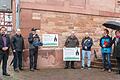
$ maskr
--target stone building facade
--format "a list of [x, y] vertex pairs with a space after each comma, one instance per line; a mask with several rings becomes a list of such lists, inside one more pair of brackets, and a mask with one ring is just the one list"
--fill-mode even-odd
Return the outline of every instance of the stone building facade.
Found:
[[[120, 20], [120, 0], [20, 0], [20, 27], [22, 31], [22, 33], [25, 39], [26, 47], [26, 51], [24, 54], [24, 66], [27, 66], [27, 68], [29, 64], [28, 44], [27, 38], [30, 31], [32, 27], [34, 27], [40, 29], [40, 36], [42, 36], [42, 34], [47, 34], [45, 33], [52, 34], [58, 34], [59, 38], [59, 46], [55, 47], [41, 47], [39, 50], [38, 68], [63, 68], [64, 64], [63, 60], [62, 59], [62, 49], [64, 46], [65, 41], [67, 37], [68, 36], [69, 36], [71, 31], [75, 31], [80, 43], [81, 43], [82, 38], [84, 37], [84, 33], [87, 32], [91, 34], [89, 35], [93, 38], [94, 42], [93, 50], [91, 51], [93, 52], [94, 49], [96, 50], [98, 54], [100, 54], [99, 41], [100, 37], [102, 36], [102, 32], [101, 32], [105, 27], [101, 25], [106, 21], [109, 20]], [[15, 0], [13, 0], [13, 24], [15, 28], [15, 8], [14, 3], [15, 5]], [[93, 53], [92, 54], [92, 59], [94, 59], [94, 57]], [[76, 63], [76, 67], [78, 65], [79, 67], [79, 64]], [[109, 31], [112, 33], [112, 30]]]

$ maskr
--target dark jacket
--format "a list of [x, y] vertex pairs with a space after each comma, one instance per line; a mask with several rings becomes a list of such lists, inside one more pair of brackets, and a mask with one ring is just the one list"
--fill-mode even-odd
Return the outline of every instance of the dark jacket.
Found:
[[116, 57], [120, 57], [120, 39], [119, 37], [117, 42], [116, 43], [116, 39], [115, 37], [112, 41], [112, 44], [114, 44], [113, 52], [113, 56]]
[[69, 36], [66, 41], [65, 43], [65, 47], [79, 47], [79, 42], [76, 36], [70, 37], [72, 36]]
[[12, 49], [18, 51], [23, 51], [23, 49], [25, 49], [24, 43], [24, 39], [23, 39], [22, 35], [19, 35], [15, 34], [12, 38], [11, 40], [12, 44]]
[[[112, 49], [112, 44], [111, 46], [112, 39], [108, 34], [107, 36], [103, 36], [100, 40], [101, 52], [104, 53], [111, 53]], [[104, 44], [105, 46], [106, 47], [103, 46]]]
[[[9, 53], [9, 49], [11, 45], [10, 43], [10, 39], [9, 35], [6, 34], [5, 36], [6, 38], [6, 47], [8, 47], [8, 50], [6, 52]], [[4, 46], [2, 36], [2, 34], [0, 34], [0, 53], [4, 52], [2, 49]]]
[[35, 34], [34, 38], [32, 33], [30, 33], [28, 39], [29, 45], [29, 49], [39, 48], [37, 47], [39, 46], [35, 47], [37, 46], [33, 46], [33, 41], [34, 43], [35, 39], [39, 39], [37, 40], [40, 41], [39, 35], [37, 34]]
[[[93, 44], [93, 42], [92, 38], [88, 37], [86, 37], [82, 39], [82, 44], [81, 42], [82, 48], [82, 50], [85, 50], [90, 51]], [[88, 49], [85, 49], [85, 45], [87, 48]]]

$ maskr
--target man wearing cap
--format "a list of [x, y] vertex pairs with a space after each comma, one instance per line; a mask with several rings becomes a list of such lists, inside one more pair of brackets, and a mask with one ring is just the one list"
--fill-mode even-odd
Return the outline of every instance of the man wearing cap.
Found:
[[12, 38], [11, 40], [12, 44], [13, 52], [14, 53], [13, 66], [15, 72], [19, 72], [19, 70], [23, 70], [22, 65], [22, 57], [25, 46], [24, 48], [24, 40], [22, 34], [21, 36], [21, 31], [22, 30], [18, 29], [17, 28], [16, 33]]
[[[79, 43], [78, 39], [75, 35], [75, 32], [73, 30], [70, 36], [69, 35], [65, 43], [65, 47], [70, 48], [72, 48], [79, 47]], [[69, 67], [70, 62], [71, 64], [71, 68], [74, 69], [75, 69], [74, 65], [74, 61], [66, 61], [65, 68], [66, 69], [70, 68]]]
[[2, 67], [3, 73], [2, 74], [6, 76], [10, 76], [11, 75], [7, 73], [7, 62], [9, 54], [10, 42], [10, 38], [8, 34], [7, 36], [7, 29], [4, 27], [3, 26], [0, 30], [0, 61], [4, 62], [2, 63]]
[[37, 65], [38, 51], [38, 46], [34, 46], [33, 43], [35, 40], [41, 41], [40, 40], [39, 36], [36, 32], [37, 29], [33, 28], [31, 30], [31, 34], [30, 32], [28, 39], [29, 45], [29, 52], [30, 66], [30, 71], [39, 70], [37, 69]]

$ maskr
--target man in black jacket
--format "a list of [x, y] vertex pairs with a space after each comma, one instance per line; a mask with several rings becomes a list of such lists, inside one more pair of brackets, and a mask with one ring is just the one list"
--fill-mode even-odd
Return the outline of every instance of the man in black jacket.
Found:
[[33, 43], [35, 40], [41, 41], [40, 40], [39, 36], [36, 32], [37, 29], [33, 28], [30, 30], [32, 31], [29, 35], [28, 39], [29, 45], [29, 52], [30, 66], [30, 71], [39, 70], [37, 69], [37, 65], [38, 51], [38, 46], [34, 46]]
[[[20, 29], [17, 29], [16, 34], [13, 36], [11, 42], [12, 40], [12, 49], [13, 47], [14, 56], [13, 65], [14, 71], [19, 72], [19, 70], [23, 70], [22, 65], [22, 57], [24, 49], [24, 40], [22, 34], [21, 36], [21, 32]], [[19, 68], [19, 69], [18, 70], [18, 68]]]
[[82, 44], [81, 42], [82, 48], [82, 69], [86, 68], [85, 67], [85, 62], [84, 62], [86, 54], [87, 54], [88, 62], [87, 60], [87, 65], [88, 69], [92, 69], [90, 68], [91, 62], [91, 48], [93, 44], [93, 42], [92, 38], [90, 38], [88, 33], [86, 33], [86, 35], [82, 40]]
[[3, 73], [2, 74], [6, 76], [10, 76], [7, 72], [7, 62], [9, 53], [10, 43], [10, 39], [9, 35], [5, 34], [7, 33], [7, 29], [4, 27], [3, 26], [0, 30], [1, 31], [0, 34], [0, 62], [2, 59], [3, 62], [2, 67]]
[[[70, 36], [69, 35], [65, 43], [65, 47], [70, 48], [72, 48], [79, 47], [79, 43], [78, 39], [75, 35], [75, 32], [73, 30]], [[74, 69], [75, 69], [74, 65], [74, 61], [66, 61], [65, 68], [66, 69], [70, 68], [69, 67], [70, 62], [71, 64], [71, 68]]]

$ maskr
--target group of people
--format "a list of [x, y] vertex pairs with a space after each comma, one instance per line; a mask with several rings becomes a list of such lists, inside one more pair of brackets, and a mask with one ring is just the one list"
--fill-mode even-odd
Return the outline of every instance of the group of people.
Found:
[[[91, 69], [91, 48], [93, 44], [93, 41], [91, 37], [90, 37], [88, 33], [85, 33], [85, 37], [83, 38], [81, 43], [82, 49], [82, 68], [80, 69], [85, 69], [87, 67], [89, 69]], [[77, 37], [76, 38], [75, 33], [73, 30], [70, 36], [69, 35], [66, 41], [65, 42], [65, 47], [72, 48], [79, 47], [79, 41]], [[75, 69], [74, 65], [74, 61], [66, 61], [65, 65], [65, 69], [68, 69], [69, 68], [69, 64], [71, 63], [71, 66], [70, 67], [73, 69]], [[85, 61], [85, 57], [87, 56], [88, 62], [87, 60], [87, 65], [86, 67]]]
[[[103, 35], [100, 39], [100, 43], [102, 58], [103, 67], [103, 71], [104, 71], [108, 70], [106, 71], [111, 72], [112, 67], [111, 62], [111, 53], [113, 57], [116, 58], [117, 62], [117, 64], [118, 72], [116, 73], [120, 74], [120, 30], [116, 30], [115, 33], [115, 37], [112, 39], [113, 38], [109, 36], [109, 31], [108, 29], [104, 29], [104, 31]], [[81, 43], [82, 49], [82, 65], [81, 69], [85, 69], [87, 67], [87, 69], [91, 69], [91, 48], [93, 44], [93, 40], [92, 39], [88, 33], [85, 33], [85, 37], [83, 38]], [[74, 35], [74, 32], [72, 32], [72, 33], [67, 39], [65, 43], [65, 47], [72, 48], [70, 47], [76, 48], [74, 47], [79, 47], [79, 42], [78, 38]], [[74, 69], [75, 69], [74, 65], [74, 61], [66, 61], [65, 68], [66, 69], [70, 68], [69, 67], [70, 62], [71, 64], [71, 66], [70, 67]], [[87, 65], [85, 63], [85, 57], [87, 57]], [[112, 46], [114, 43], [114, 47], [112, 50]]]
[[[13, 54], [14, 55], [13, 62], [13, 68], [15, 72], [19, 72], [19, 71], [23, 70], [22, 60], [24, 49], [25, 49], [23, 35], [22, 37], [21, 30], [19, 29], [17, 29], [15, 34], [10, 38], [10, 37], [7, 33], [7, 29], [5, 27], [1, 27], [0, 30], [0, 61], [3, 61], [2, 68], [3, 73], [2, 74], [6, 76], [10, 76], [11, 75], [7, 73], [7, 63], [9, 52], [10, 47], [12, 48]], [[120, 32], [118, 29], [115, 33], [116, 37], [115, 37], [112, 39], [109, 35], [109, 31], [106, 29], [104, 29], [104, 34], [102, 38], [101, 36], [100, 43], [101, 51], [102, 55], [103, 69], [103, 71], [108, 70], [108, 72], [111, 72], [111, 67], [112, 69], [110, 58], [111, 58], [112, 48], [113, 43], [114, 45], [113, 54], [115, 57], [117, 61], [118, 68], [118, 72], [120, 75]], [[38, 51], [38, 47], [41, 46], [42, 46], [42, 42], [40, 40], [39, 36], [36, 32], [37, 29], [33, 28], [31, 30], [31, 34], [30, 32], [28, 37], [29, 47], [29, 53], [30, 67], [30, 71], [38, 70], [37, 65]], [[83, 38], [81, 43], [82, 49], [82, 65], [81, 69], [83, 69], [88, 68], [86, 69], [91, 69], [91, 48], [93, 44], [93, 40], [92, 39], [88, 33], [85, 33], [85, 37]], [[70, 36], [69, 36], [65, 42], [65, 47], [72, 48], [79, 47], [79, 41], [77, 37], [76, 38], [75, 33], [74, 30]], [[68, 69], [70, 64], [72, 65], [70, 67], [73, 69], [75, 69], [74, 65], [74, 61], [66, 61], [65, 68], [66, 69]], [[85, 58], [87, 55], [87, 66], [85, 63]]]
[[[114, 53], [112, 54], [113, 58], [116, 58], [117, 63], [117, 67], [118, 71], [117, 69], [118, 72], [116, 73], [120, 74], [120, 30], [116, 30], [115, 32], [115, 36], [112, 40], [112, 37], [109, 36], [109, 31], [106, 29], [104, 29], [104, 34], [102, 38], [100, 39], [100, 43], [102, 56], [103, 70], [104, 71], [108, 70], [106, 71], [111, 72], [112, 67], [111, 62], [111, 53]], [[114, 47], [112, 50], [112, 45], [114, 45]]]
[[[7, 62], [9, 55], [9, 51], [10, 53], [9, 49], [11, 48], [14, 56], [12, 63], [13, 61], [13, 68], [15, 72], [18, 72], [23, 70], [23, 61], [22, 63], [23, 53], [25, 48], [24, 43], [24, 39], [21, 33], [21, 30], [19, 29], [17, 29], [15, 34], [10, 38], [10, 37], [7, 33], [7, 29], [5, 27], [1, 27], [0, 30], [0, 61], [4, 62], [2, 64], [2, 74], [6, 76], [10, 76], [11, 75], [7, 73]], [[43, 45], [42, 44], [40, 41], [39, 35], [36, 32], [37, 29], [33, 28], [32, 28], [28, 38], [29, 46], [29, 53], [30, 67], [30, 71], [38, 70], [37, 65], [38, 51], [38, 47]]]

